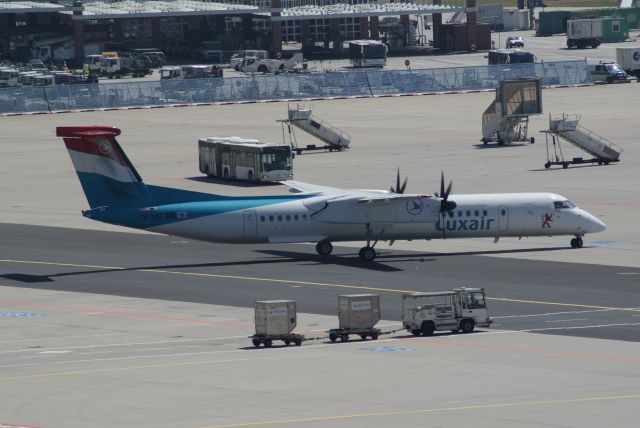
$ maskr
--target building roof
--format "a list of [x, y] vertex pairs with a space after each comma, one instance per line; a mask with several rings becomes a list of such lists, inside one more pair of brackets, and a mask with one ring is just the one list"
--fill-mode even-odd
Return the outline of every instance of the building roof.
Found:
[[0, 13], [25, 13], [48, 12], [57, 12], [66, 10], [70, 10], [69, 6], [58, 4], [45, 0], [24, 1], [0, 0]]
[[[245, 14], [259, 14], [269, 16], [272, 11], [269, 0], [252, 0], [250, 5], [241, 4], [243, 0], [83, 0], [80, 7], [83, 15], [74, 15], [74, 19], [82, 20], [202, 15]], [[409, 14], [424, 14], [454, 12], [464, 9], [460, 6], [428, 5], [412, 3], [388, 3], [382, 4], [375, 1], [359, 4], [342, 3], [332, 4], [326, 0], [282, 0], [281, 16], [272, 18], [277, 21], [285, 21], [303, 19], [319, 19], [376, 16], [393, 16]], [[10, 0], [0, 0], [0, 13], [60, 12], [70, 14], [74, 11], [73, 0], [57, 0], [57, 4], [50, 0], [34, 0], [30, 1]]]

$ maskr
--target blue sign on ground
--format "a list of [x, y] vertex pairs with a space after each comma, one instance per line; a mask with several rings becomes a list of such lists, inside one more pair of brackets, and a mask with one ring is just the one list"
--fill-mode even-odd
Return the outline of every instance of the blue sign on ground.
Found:
[[0, 313], [0, 317], [15, 318], [23, 318], [40, 317], [44, 315], [37, 313], [16, 312], [7, 312], [3, 313]]

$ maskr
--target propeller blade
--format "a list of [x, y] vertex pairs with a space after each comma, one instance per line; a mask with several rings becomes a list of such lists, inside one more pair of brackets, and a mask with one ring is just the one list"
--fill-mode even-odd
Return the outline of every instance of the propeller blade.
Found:
[[403, 194], [405, 190], [407, 183], [408, 178], [405, 178], [404, 182], [401, 183], [400, 173], [398, 167], [396, 180], [396, 184], [395, 188], [393, 187], [390, 188], [390, 191], [394, 193]]
[[440, 197], [444, 198], [445, 196], [444, 180], [444, 176], [443, 172], [441, 172], [441, 176], [440, 191]]
[[405, 190], [407, 183], [408, 178], [406, 177], [401, 187], [400, 186], [400, 191], [398, 192], [402, 194], [406, 191]]

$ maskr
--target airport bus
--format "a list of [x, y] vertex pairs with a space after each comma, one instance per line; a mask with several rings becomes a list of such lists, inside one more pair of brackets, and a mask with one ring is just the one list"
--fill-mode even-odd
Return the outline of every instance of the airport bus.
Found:
[[228, 180], [233, 179], [254, 182], [268, 182], [293, 179], [291, 146], [284, 144], [272, 144], [253, 139], [245, 139], [238, 137], [210, 137], [199, 140], [199, 170], [208, 176]]
[[384, 67], [386, 64], [387, 52], [388, 50], [386, 45], [380, 41], [372, 40], [353, 40], [348, 42], [350, 64], [355, 68], [374, 67]]
[[520, 49], [508, 50], [504, 49], [495, 50], [489, 51], [488, 56], [488, 65], [508, 64], [531, 63], [535, 63], [535, 54], [531, 52], [519, 50]]

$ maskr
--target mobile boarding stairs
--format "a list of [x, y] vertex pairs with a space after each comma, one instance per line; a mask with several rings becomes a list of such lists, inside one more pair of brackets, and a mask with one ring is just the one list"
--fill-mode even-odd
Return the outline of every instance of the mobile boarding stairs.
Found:
[[500, 145], [513, 142], [529, 142], [533, 145], [535, 138], [528, 138], [528, 130], [529, 116], [542, 113], [541, 86], [539, 78], [524, 78], [515, 80], [502, 80], [496, 90], [496, 98], [483, 113], [482, 120], [482, 136], [481, 141], [485, 144], [496, 142]]
[[[300, 105], [294, 106], [288, 105], [288, 119], [277, 121], [283, 123], [283, 139], [285, 138], [284, 133], [284, 126], [286, 123], [288, 129], [289, 141], [293, 151], [300, 155], [304, 151], [322, 150], [335, 151], [344, 151], [349, 147], [351, 140], [351, 136], [345, 132], [325, 122], [313, 115], [313, 109], [310, 107], [305, 107]], [[295, 134], [293, 127], [298, 128], [322, 141], [325, 145], [318, 145], [312, 144], [304, 146], [299, 146]]]
[[[619, 162], [619, 157], [623, 151], [622, 148], [593, 132], [579, 125], [580, 119], [580, 115], [567, 115], [563, 114], [560, 118], [555, 118], [549, 117], [549, 129], [540, 132], [545, 133], [547, 138], [546, 142], [547, 148], [547, 161], [544, 168], [548, 168], [552, 165], [561, 165], [565, 170], [571, 164], [593, 163], [609, 165], [612, 162]], [[560, 144], [561, 140], [568, 142], [593, 157], [589, 159], [585, 159], [581, 157], [575, 157], [570, 160], [566, 160]], [[552, 155], [549, 145], [551, 139], [553, 153]]]

